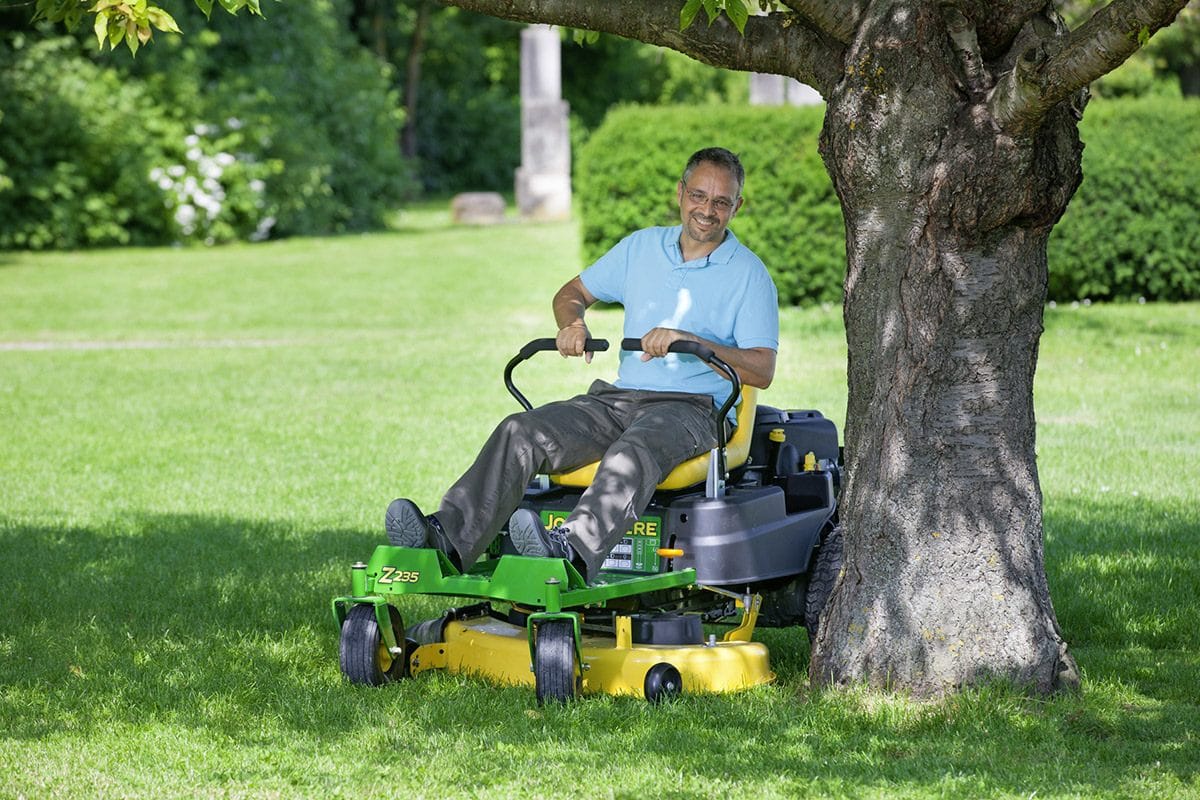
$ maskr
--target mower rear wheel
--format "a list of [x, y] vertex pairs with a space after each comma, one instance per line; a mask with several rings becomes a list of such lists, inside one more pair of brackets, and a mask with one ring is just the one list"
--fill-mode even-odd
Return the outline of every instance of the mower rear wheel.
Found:
[[809, 635], [810, 642], [815, 642], [819, 631], [820, 616], [826, 605], [841, 571], [843, 560], [843, 550], [842, 525], [839, 523], [828, 530], [822, 539], [810, 577], [805, 602], [805, 614], [804, 623]]
[[539, 707], [547, 701], [565, 703], [575, 698], [578, 692], [578, 661], [574, 638], [574, 624], [569, 620], [551, 620], [538, 624], [535, 633], [535, 656], [534, 665], [536, 697]]
[[[340, 665], [343, 674], [352, 683], [371, 686], [378, 686], [401, 679], [407, 675], [407, 653], [396, 658], [387, 648], [379, 627], [374, 606], [369, 604], [358, 604], [351, 609], [342, 626], [339, 648]], [[405, 646], [404, 631], [401, 614], [389, 604], [388, 609], [393, 632], [401, 646]]]

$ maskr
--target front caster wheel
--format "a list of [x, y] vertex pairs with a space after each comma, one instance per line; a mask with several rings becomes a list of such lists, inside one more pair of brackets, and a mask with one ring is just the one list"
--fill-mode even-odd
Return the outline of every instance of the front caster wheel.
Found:
[[574, 639], [574, 624], [569, 620], [550, 620], [538, 624], [535, 633], [535, 654], [534, 667], [536, 696], [539, 707], [547, 701], [565, 703], [575, 698], [578, 693], [578, 661]]
[[[373, 605], [361, 604], [353, 607], [348, 614], [342, 627], [339, 649], [341, 671], [350, 682], [363, 685], [378, 686], [403, 678], [407, 673], [407, 655], [393, 656], [384, 643]], [[388, 609], [393, 633], [400, 644], [404, 646], [404, 629], [400, 613], [389, 604]]]
[[647, 672], [644, 682], [644, 696], [650, 703], [655, 704], [674, 699], [682, 693], [682, 677], [678, 669], [669, 663], [663, 662], [652, 666]]

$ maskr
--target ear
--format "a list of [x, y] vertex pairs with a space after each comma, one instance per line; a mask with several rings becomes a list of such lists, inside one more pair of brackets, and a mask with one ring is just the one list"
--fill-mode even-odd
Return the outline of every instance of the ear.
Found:
[[681, 179], [677, 184], [677, 203], [681, 208], [683, 203], [684, 184]]
[[742, 206], [744, 202], [744, 197], [740, 196], [739, 197], [730, 215], [731, 220], [738, 212]]

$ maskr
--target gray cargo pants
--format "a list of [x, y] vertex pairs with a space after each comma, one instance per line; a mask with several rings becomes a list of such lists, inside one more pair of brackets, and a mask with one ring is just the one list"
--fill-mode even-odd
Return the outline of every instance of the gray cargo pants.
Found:
[[466, 565], [478, 559], [518, 506], [529, 482], [536, 474], [560, 472], [600, 460], [596, 476], [565, 523], [569, 540], [586, 567], [589, 580], [594, 578], [607, 555], [643, 511], [659, 482], [679, 463], [716, 446], [716, 411], [709, 395], [619, 389], [597, 379], [586, 394], [511, 415], [497, 426], [471, 467], [446, 493], [436, 516]]

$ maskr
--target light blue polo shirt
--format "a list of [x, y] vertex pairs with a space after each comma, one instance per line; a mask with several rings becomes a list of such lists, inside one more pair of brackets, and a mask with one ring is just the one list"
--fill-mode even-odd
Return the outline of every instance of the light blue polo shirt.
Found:
[[[680, 246], [681, 226], [646, 228], [627, 236], [579, 276], [590, 294], [599, 300], [625, 306], [624, 337], [639, 338], [657, 326], [687, 331], [722, 345], [744, 349], [760, 347], [778, 350], [779, 320], [776, 288], [763, 262], [729, 231], [721, 245], [706, 257], [684, 262]], [[632, 389], [710, 394], [718, 406], [729, 396], [729, 382], [693, 355], [672, 354], [642, 362], [640, 353], [621, 352], [616, 387]]]

